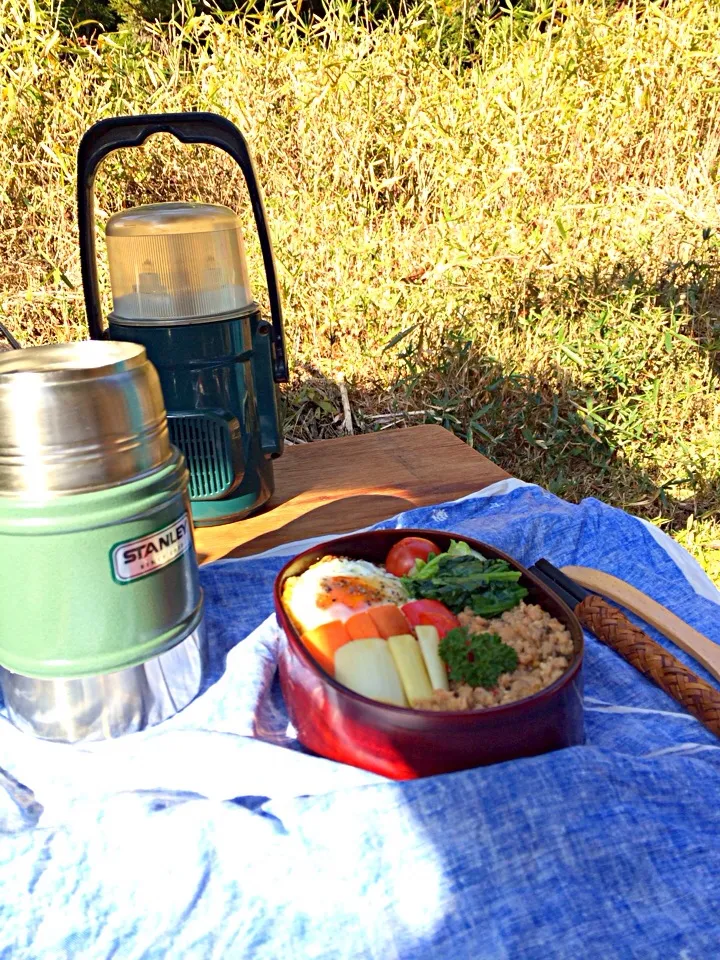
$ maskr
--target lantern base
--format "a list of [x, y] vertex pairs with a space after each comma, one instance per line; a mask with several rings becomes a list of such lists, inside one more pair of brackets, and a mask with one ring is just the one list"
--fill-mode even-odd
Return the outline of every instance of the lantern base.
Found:
[[227, 498], [211, 500], [191, 500], [193, 522], [196, 527], [214, 526], [237, 521], [245, 518], [265, 504], [271, 497], [274, 491], [274, 480], [273, 461], [268, 458], [259, 463], [247, 465], [244, 478], [239, 487]]

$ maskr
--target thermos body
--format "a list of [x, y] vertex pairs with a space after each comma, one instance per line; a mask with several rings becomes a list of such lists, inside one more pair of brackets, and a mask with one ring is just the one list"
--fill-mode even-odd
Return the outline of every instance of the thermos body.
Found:
[[188, 474], [182, 455], [170, 444], [158, 377], [140, 344], [87, 342], [28, 349], [0, 357], [0, 580], [4, 599], [0, 607], [0, 687], [10, 717], [17, 726], [49, 739], [72, 741], [117, 736], [161, 721], [186, 705], [202, 688], [205, 659], [203, 611], [187, 490]]

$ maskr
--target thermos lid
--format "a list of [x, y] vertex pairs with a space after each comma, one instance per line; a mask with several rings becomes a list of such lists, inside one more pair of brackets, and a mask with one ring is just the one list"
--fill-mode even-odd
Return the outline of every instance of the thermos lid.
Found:
[[198, 203], [172, 202], [145, 205], [122, 211], [112, 216], [107, 223], [106, 234], [110, 278], [113, 297], [113, 316], [118, 319], [138, 323], [190, 322], [241, 311], [252, 303], [241, 225], [236, 213], [224, 206]]
[[162, 466], [172, 455], [158, 373], [146, 357], [145, 347], [128, 342], [84, 341], [27, 348], [0, 355], [0, 496], [45, 497], [98, 490], [137, 479]]

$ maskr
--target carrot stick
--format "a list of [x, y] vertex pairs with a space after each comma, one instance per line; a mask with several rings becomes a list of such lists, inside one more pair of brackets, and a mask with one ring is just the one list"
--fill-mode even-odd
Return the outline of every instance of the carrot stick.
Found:
[[386, 604], [370, 608], [367, 612], [374, 623], [379, 636], [386, 640], [393, 636], [407, 634], [411, 632], [408, 622], [399, 608], [392, 604]]
[[334, 655], [336, 650], [352, 639], [342, 622], [338, 621], [332, 621], [306, 632], [303, 636], [303, 641], [308, 649], [318, 662], [330, 675], [334, 677]]
[[345, 628], [353, 640], [360, 639], [366, 639], [378, 637], [378, 629], [368, 612], [364, 611], [353, 615], [344, 624]]

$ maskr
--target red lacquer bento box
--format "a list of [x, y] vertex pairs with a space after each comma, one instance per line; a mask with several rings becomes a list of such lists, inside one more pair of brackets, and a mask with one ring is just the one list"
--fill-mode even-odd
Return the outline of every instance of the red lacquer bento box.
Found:
[[[572, 611], [521, 565], [496, 548], [468, 537], [431, 530], [394, 529], [359, 533], [340, 537], [304, 551], [285, 565], [276, 578], [274, 590], [275, 611], [288, 642], [281, 645], [279, 668], [281, 687], [289, 715], [302, 745], [321, 756], [396, 779], [408, 779], [450, 772], [548, 752], [584, 743], [582, 691], [583, 634], [579, 622]], [[283, 587], [288, 577], [297, 576], [322, 557], [332, 555], [383, 563], [392, 545], [407, 536], [428, 537], [445, 552], [452, 539], [463, 541], [489, 559], [502, 559], [521, 573], [520, 583], [528, 589], [527, 603], [536, 603], [568, 628], [575, 648], [567, 671], [550, 686], [522, 700], [470, 712], [430, 711], [399, 707], [366, 698], [337, 683], [310, 655], [282, 604]]]

